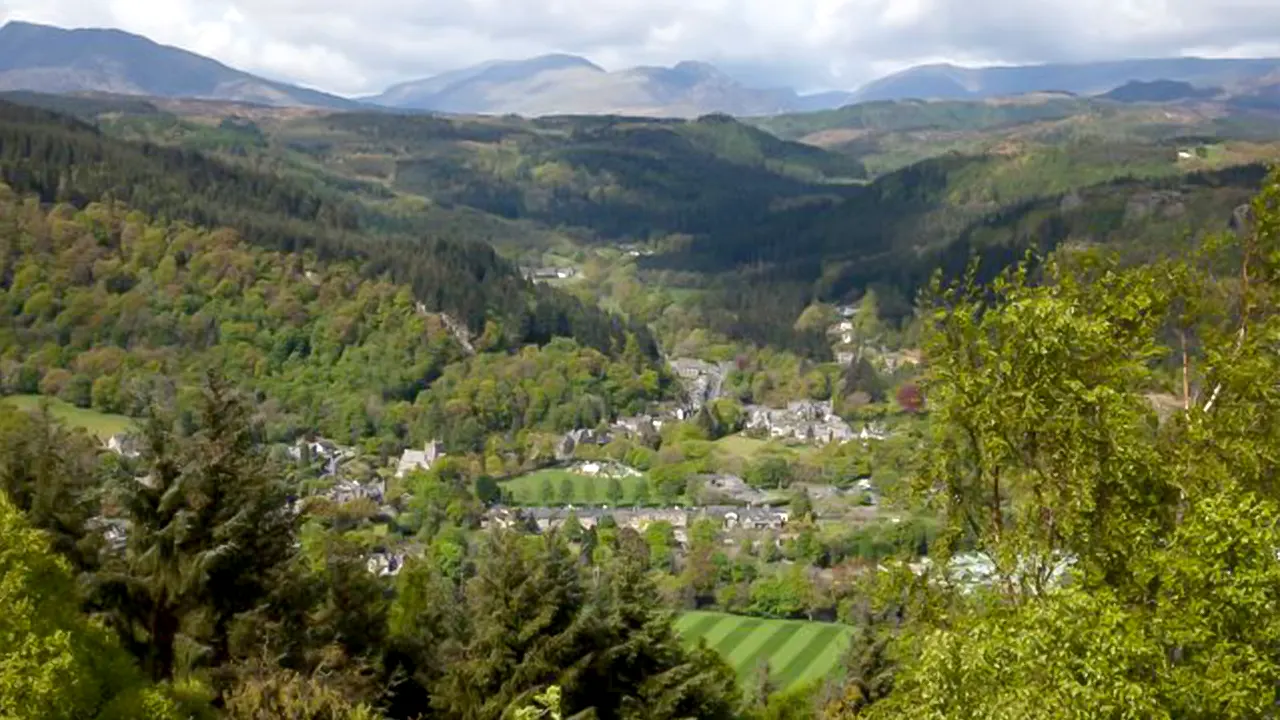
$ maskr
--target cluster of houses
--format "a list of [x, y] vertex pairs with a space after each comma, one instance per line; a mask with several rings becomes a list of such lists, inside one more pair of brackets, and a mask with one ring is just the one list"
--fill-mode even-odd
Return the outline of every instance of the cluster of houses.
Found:
[[[646, 414], [640, 415], [620, 418], [611, 424], [607, 430], [599, 430], [587, 428], [578, 428], [565, 433], [557, 442], [555, 448], [556, 458], [562, 462], [572, 459], [577, 448], [583, 445], [605, 446], [617, 438], [646, 439], [656, 437], [667, 420], [663, 417]], [[684, 412], [676, 412], [672, 417], [684, 417]]]
[[775, 439], [791, 439], [807, 443], [826, 444], [847, 442], [857, 437], [849, 424], [834, 412], [830, 401], [817, 401], [804, 400], [790, 402], [785, 408], [777, 409], [752, 404], [746, 407], [745, 430], [762, 432]]

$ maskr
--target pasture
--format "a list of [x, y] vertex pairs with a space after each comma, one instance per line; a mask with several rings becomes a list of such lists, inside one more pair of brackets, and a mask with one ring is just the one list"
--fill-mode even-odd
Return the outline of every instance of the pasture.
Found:
[[732, 666], [743, 683], [750, 683], [762, 661], [768, 663], [772, 680], [780, 690], [826, 678], [838, 671], [840, 660], [849, 643], [852, 629], [844, 625], [794, 620], [777, 620], [747, 617], [715, 612], [694, 611], [681, 614], [676, 621], [676, 629], [686, 643], [693, 644], [702, 638]]
[[104, 413], [89, 409], [81, 408], [56, 398], [37, 395], [14, 395], [0, 397], [0, 403], [6, 403], [21, 410], [30, 411], [38, 410], [42, 402], [48, 401], [50, 413], [57, 419], [66, 425], [81, 428], [105, 441], [113, 435], [131, 430], [136, 426], [134, 420], [125, 416]]

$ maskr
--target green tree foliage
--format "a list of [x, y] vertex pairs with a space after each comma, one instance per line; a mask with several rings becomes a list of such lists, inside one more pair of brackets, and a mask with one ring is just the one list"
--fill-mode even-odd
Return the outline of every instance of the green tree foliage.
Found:
[[323, 672], [306, 677], [295, 671], [260, 663], [243, 671], [234, 691], [226, 700], [226, 717], [230, 720], [375, 720], [378, 716], [367, 706], [351, 703], [327, 678]]
[[[872, 717], [1271, 717], [1280, 669], [1274, 650], [1280, 635], [1269, 608], [1279, 600], [1280, 574], [1275, 445], [1280, 435], [1280, 397], [1272, 387], [1280, 362], [1270, 343], [1280, 329], [1280, 183], [1279, 176], [1253, 204], [1255, 224], [1233, 250], [1240, 271], [1235, 282], [1216, 279], [1191, 262], [1173, 262], [1123, 270], [1091, 256], [1062, 258], [1046, 268], [1044, 284], [1030, 285], [1021, 271], [1008, 274], [994, 286], [991, 300], [955, 294], [944, 296], [931, 345], [930, 398], [939, 452], [927, 480], [950, 523], [933, 566], [943, 573], [959, 539], [966, 536], [995, 563], [992, 582], [967, 594], [924, 593], [919, 614], [927, 622], [903, 638], [895, 654], [904, 662], [891, 696], [871, 707]], [[1179, 409], [1161, 420], [1145, 394], [1158, 383], [1161, 360], [1176, 369]], [[1207, 267], [1221, 267], [1212, 245], [1206, 249]], [[1056, 582], [1068, 562], [1070, 583]]]
[[215, 367], [236, 383], [271, 398], [269, 423], [274, 434], [289, 436], [305, 429], [353, 443], [378, 435], [389, 445], [441, 436], [458, 446], [481, 449], [485, 433], [531, 427], [557, 429], [593, 425], [618, 413], [638, 411], [646, 401], [661, 397], [668, 384], [640, 357], [621, 362], [563, 339], [542, 351], [532, 346], [516, 356], [490, 353], [446, 373], [446, 366], [464, 355], [439, 317], [423, 312], [409, 287], [366, 278], [351, 263], [326, 263], [309, 254], [286, 256], [247, 247], [233, 231], [205, 232], [181, 225], [159, 225], [116, 204], [92, 205], [77, 213], [62, 205], [48, 213], [0, 188], [0, 207], [11, 232], [0, 232], [0, 303], [9, 310], [0, 332], [0, 387], [9, 392], [27, 391], [33, 377], [39, 390], [71, 399], [67, 388], [88, 386], [87, 404], [106, 412], [141, 415], [143, 400], [154, 387], [198, 383], [202, 368]]
[[784, 457], [770, 455], [761, 458], [752, 463], [747, 469], [743, 478], [754, 487], [770, 489], [788, 487], [791, 482], [791, 465]]
[[112, 556], [96, 579], [96, 594], [111, 611], [110, 620], [153, 678], [166, 681], [175, 675], [175, 648], [180, 636], [201, 646], [214, 666], [228, 661], [230, 624], [237, 615], [253, 609], [268, 595], [276, 574], [292, 554], [294, 518], [286, 507], [286, 488], [255, 440], [254, 429], [244, 405], [217, 376], [211, 376], [205, 387], [194, 432], [183, 436], [157, 414], [148, 424], [142, 461], [144, 476], [123, 473], [113, 482], [112, 497], [128, 524], [126, 547], [122, 555]]
[[99, 543], [93, 535], [86, 532], [86, 524], [96, 509], [90, 493], [98, 474], [98, 441], [83, 433], [72, 432], [58, 424], [45, 407], [34, 413], [20, 412], [10, 406], [0, 405], [0, 488], [35, 527], [47, 533], [55, 551], [69, 559], [75, 569], [82, 571], [95, 566]]
[[42, 533], [30, 527], [8, 498], [0, 497], [0, 599], [0, 711], [1, 716], [16, 718], [96, 718], [109, 719], [177, 717], [175, 707], [164, 696], [144, 683], [140, 672], [107, 629], [81, 615], [76, 600], [78, 594], [68, 565], [51, 552]]
[[643, 410], [648, 402], [662, 398], [674, 388], [670, 380], [653, 369], [612, 362], [607, 355], [559, 339], [540, 349], [528, 347], [514, 355], [482, 354], [449, 366], [421, 397], [426, 430], [456, 449], [480, 450], [488, 433], [538, 429], [561, 432], [582, 427], [592, 427], [621, 415], [635, 414]]
[[654, 606], [657, 593], [648, 579], [647, 569], [625, 554], [596, 576], [583, 570], [560, 537], [529, 538], [509, 533], [493, 533], [484, 538], [474, 576], [458, 587], [428, 567], [409, 567], [399, 582], [400, 592], [391, 611], [393, 642], [405, 649], [404, 668], [428, 690], [430, 704], [441, 717], [500, 718], [510, 708], [528, 705], [536, 694], [555, 684], [562, 689], [564, 714], [592, 711], [599, 717], [640, 718], [731, 717], [738, 696], [731, 670], [706, 650], [684, 651], [672, 628], [670, 615]]
[[198, 153], [110, 139], [80, 121], [46, 111], [0, 101], [0, 180], [20, 192], [36, 192], [44, 202], [69, 202], [80, 207], [108, 196], [148, 213], [179, 219], [201, 226], [235, 228], [250, 244], [291, 252], [311, 250], [322, 258], [352, 260], [371, 278], [386, 276], [412, 290], [414, 299], [433, 311], [451, 312], [476, 333], [483, 330], [488, 319], [499, 319], [512, 343], [544, 343], [557, 336], [570, 336], [603, 352], [623, 349], [627, 332], [644, 336], [640, 345], [649, 357], [656, 357], [656, 348], [642, 327], [626, 330], [621, 322], [571, 296], [545, 286], [531, 286], [489, 246], [469, 238], [450, 237], [452, 230], [434, 223], [388, 214], [342, 193], [273, 174], [253, 171], [238, 163], [223, 163]]

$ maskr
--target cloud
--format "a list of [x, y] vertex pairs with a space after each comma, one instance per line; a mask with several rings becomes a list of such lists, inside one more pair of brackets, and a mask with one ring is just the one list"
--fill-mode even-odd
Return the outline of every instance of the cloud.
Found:
[[227, 64], [270, 77], [350, 95], [376, 92], [395, 81], [422, 77], [493, 58], [517, 58], [552, 52], [579, 53], [608, 68], [694, 59], [714, 62], [755, 85], [790, 85], [805, 89], [851, 89], [883, 73], [923, 62], [1020, 63], [1197, 54], [1215, 56], [1280, 55], [1280, 2], [1273, 0], [806, 0], [401, 0], [91, 0], [0, 0], [0, 19], [22, 19], [70, 27], [114, 26], [217, 58]]

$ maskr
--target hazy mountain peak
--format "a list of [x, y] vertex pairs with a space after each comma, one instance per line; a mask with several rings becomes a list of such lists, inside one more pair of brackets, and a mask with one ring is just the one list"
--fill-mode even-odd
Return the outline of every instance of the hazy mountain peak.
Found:
[[394, 86], [370, 101], [393, 107], [463, 113], [543, 115], [554, 114], [609, 114], [694, 117], [717, 112], [738, 115], [767, 114], [811, 106], [822, 99], [809, 99], [804, 106], [793, 91], [749, 88], [707, 62], [683, 61], [671, 67], [642, 66], [609, 72], [579, 56], [554, 54], [517, 61], [492, 62]]
[[93, 91], [166, 97], [185, 97], [252, 102], [271, 105], [308, 105], [337, 108], [354, 106], [351, 101], [324, 93], [268, 80], [234, 69], [216, 61], [179, 48], [162, 45], [147, 38], [119, 30], [90, 28], [66, 29], [13, 20], [0, 28], [0, 90], [31, 90], [56, 93], [89, 92]]

